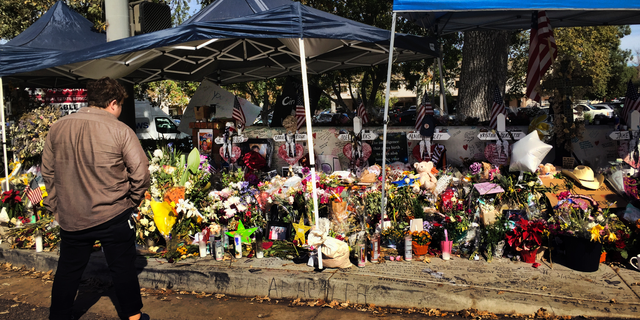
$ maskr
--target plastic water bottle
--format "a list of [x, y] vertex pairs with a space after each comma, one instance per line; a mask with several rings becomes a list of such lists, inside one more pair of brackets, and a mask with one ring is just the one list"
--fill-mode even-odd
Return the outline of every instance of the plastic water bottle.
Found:
[[219, 236], [215, 238], [214, 243], [215, 257], [216, 261], [220, 261], [223, 260], [224, 254], [224, 248], [222, 239]]
[[225, 226], [222, 230], [222, 235], [223, 245], [224, 249], [227, 249], [229, 247], [229, 243], [227, 234], [226, 233], [228, 232], [228, 228]]
[[234, 237], [235, 256], [237, 259], [242, 258], [242, 253], [241, 236], [237, 234]]
[[412, 259], [412, 237], [410, 233], [405, 236], [405, 260], [407, 261], [411, 261]]
[[374, 263], [378, 263], [378, 261], [380, 254], [380, 246], [379, 248], [380, 242], [380, 236], [377, 232], [373, 235], [371, 243], [371, 262]]

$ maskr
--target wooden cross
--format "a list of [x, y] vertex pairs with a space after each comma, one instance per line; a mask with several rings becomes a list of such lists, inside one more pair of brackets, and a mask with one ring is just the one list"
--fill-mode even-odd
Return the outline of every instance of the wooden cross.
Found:
[[[567, 73], [570, 61], [564, 59], [561, 63], [560, 72], [566, 76], [560, 79], [554, 79], [548, 80], [542, 83], [542, 87], [546, 89], [558, 89], [560, 96], [563, 100], [563, 113], [570, 123], [573, 119], [573, 115], [572, 102], [569, 97], [571, 97], [573, 92], [573, 87], [588, 86], [592, 86], [593, 82], [591, 77], [584, 77], [572, 78], [567, 75]], [[554, 111], [550, 108], [550, 114]]]

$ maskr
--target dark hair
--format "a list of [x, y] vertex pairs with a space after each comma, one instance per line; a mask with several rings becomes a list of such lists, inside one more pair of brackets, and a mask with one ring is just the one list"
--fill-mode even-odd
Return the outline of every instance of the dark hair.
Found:
[[112, 100], [116, 100], [119, 104], [123, 103], [125, 98], [128, 96], [124, 87], [117, 81], [108, 77], [104, 77], [98, 80], [87, 82], [87, 95], [88, 105], [102, 108], [106, 108]]

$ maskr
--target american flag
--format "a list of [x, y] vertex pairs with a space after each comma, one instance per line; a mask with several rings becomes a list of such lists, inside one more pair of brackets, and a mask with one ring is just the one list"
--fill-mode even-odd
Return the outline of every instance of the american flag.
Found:
[[362, 100], [360, 98], [359, 104], [357, 108], [357, 116], [361, 118], [362, 122], [363, 125], [367, 123], [368, 121], [368, 115], [366, 111], [366, 109]]
[[496, 86], [494, 90], [494, 99], [491, 110], [490, 125], [490, 126], [493, 130], [497, 129], [497, 123], [498, 115], [501, 114], [507, 115], [507, 111], [505, 105], [504, 106], [504, 101], [497, 86]]
[[300, 95], [298, 95], [295, 113], [297, 121], [297, 130], [301, 129], [304, 124], [305, 126], [306, 120], [305, 109], [303, 101], [303, 97]]
[[[638, 92], [638, 88], [634, 86], [631, 80], [629, 80], [625, 97], [624, 106], [622, 112], [622, 118], [626, 121], [627, 125], [630, 125], [630, 120], [631, 114], [634, 110], [638, 110], [640, 113], [640, 95]], [[635, 130], [637, 128], [629, 128]]]
[[232, 116], [232, 119], [240, 123], [243, 127], [246, 123], [246, 119], [242, 108], [238, 99], [238, 97], [234, 97], [234, 104]]
[[27, 187], [25, 190], [27, 196], [30, 201], [34, 206], [40, 203], [43, 199], [43, 194], [38, 184], [34, 179]]
[[420, 131], [420, 127], [425, 116], [428, 115], [433, 115], [434, 113], [433, 108], [426, 92], [423, 96], [422, 102], [417, 112], [416, 122], [415, 125], [415, 129], [416, 131]]
[[543, 76], [557, 57], [557, 47], [551, 26], [544, 10], [533, 13], [532, 22], [532, 27], [530, 33], [530, 39], [529, 56], [526, 86], [526, 97], [539, 102], [540, 98], [539, 93], [535, 90]]

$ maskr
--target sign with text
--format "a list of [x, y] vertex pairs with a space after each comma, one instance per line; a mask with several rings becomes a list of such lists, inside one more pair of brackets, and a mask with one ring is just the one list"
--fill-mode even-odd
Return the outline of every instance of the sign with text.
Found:
[[[600, 208], [604, 209], [608, 207], [615, 208], [625, 208], [628, 202], [609, 187], [606, 182], [603, 182], [598, 189], [594, 190], [581, 188], [578, 183], [574, 184], [573, 191], [571, 192], [592, 197], [598, 204]], [[541, 180], [544, 186], [547, 187], [558, 186], [558, 193], [567, 189], [563, 179], [544, 178], [541, 175]], [[551, 205], [555, 206], [559, 201], [555, 193], [546, 193], [546, 195], [549, 200]]]
[[[279, 135], [275, 135], [273, 136], [273, 140], [277, 142], [284, 142], [286, 141], [285, 134], [281, 134]], [[295, 137], [295, 141], [302, 141], [307, 140], [307, 135], [305, 134], [296, 134]]]
[[[371, 132], [363, 132], [362, 135], [362, 140], [368, 141], [373, 140], [375, 140], [378, 136], [378, 134]], [[340, 134], [339, 136], [338, 134], [338, 139], [342, 141], [351, 141], [351, 139], [350, 134]]]
[[[433, 136], [432, 140], [447, 140], [451, 137], [449, 133], [445, 132], [435, 132]], [[407, 134], [407, 139], [410, 140], [422, 140], [422, 135], [418, 132], [412, 132]]]
[[[512, 135], [514, 140], [519, 140], [525, 137], [526, 135], [525, 133], [521, 132], [511, 132], [511, 136], [508, 132], [499, 132], [500, 136], [503, 140], [510, 140]], [[477, 137], [481, 140], [498, 140], [498, 137], [496, 133], [492, 132], [480, 132]]]
[[630, 131], [614, 131], [608, 136], [613, 140], [629, 140], [631, 137]]
[[[245, 136], [234, 136], [233, 138], [233, 142], [234, 144], [243, 143], [247, 141], [249, 139]], [[215, 141], [216, 144], [224, 144], [224, 140], [223, 137], [216, 137], [214, 141]]]
[[[408, 163], [407, 140], [406, 133], [403, 132], [387, 133], [386, 152], [386, 162], [391, 163], [399, 161], [404, 163]], [[372, 154], [369, 160], [370, 164], [376, 163], [377, 164], [382, 164], [383, 142], [382, 137], [379, 137], [371, 142], [370, 143], [372, 150]]]

